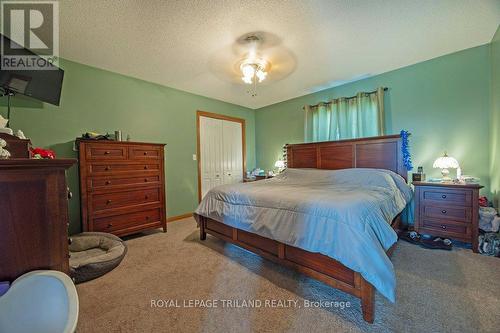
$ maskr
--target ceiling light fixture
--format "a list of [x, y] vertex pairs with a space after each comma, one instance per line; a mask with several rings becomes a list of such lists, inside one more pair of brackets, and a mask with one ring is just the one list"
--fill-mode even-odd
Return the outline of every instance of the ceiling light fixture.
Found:
[[268, 63], [261, 59], [246, 59], [241, 63], [240, 68], [242, 75], [242, 79], [244, 83], [249, 84], [253, 84], [253, 91], [249, 91], [252, 97], [257, 96], [257, 83], [260, 83], [266, 79], [268, 72], [267, 74]]

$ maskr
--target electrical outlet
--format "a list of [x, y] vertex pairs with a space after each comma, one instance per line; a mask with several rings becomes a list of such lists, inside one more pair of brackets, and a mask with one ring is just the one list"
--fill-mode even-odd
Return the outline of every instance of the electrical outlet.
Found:
[[198, 155], [194, 154], [192, 156], [193, 161], [196, 161], [197, 160], [197, 156]]

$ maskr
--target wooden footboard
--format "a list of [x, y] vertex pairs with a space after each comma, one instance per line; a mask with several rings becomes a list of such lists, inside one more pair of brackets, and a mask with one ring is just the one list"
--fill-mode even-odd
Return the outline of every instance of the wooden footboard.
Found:
[[[346, 267], [339, 262], [322, 254], [309, 252], [286, 244], [235, 228], [229, 226], [214, 220], [197, 214], [193, 214], [200, 228], [200, 239], [205, 241], [207, 233], [231, 243], [235, 244], [274, 262], [290, 267], [298, 271], [324, 283], [332, 287], [353, 295], [361, 299], [361, 306], [364, 320], [373, 324], [374, 316], [374, 287], [368, 282], [358, 273]], [[393, 223], [393, 227], [399, 224], [399, 217], [397, 217]], [[394, 246], [387, 251], [389, 256], [392, 252]]]

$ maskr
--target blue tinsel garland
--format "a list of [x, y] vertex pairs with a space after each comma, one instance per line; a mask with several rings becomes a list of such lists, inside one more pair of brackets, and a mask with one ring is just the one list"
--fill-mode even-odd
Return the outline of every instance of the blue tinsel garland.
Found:
[[400, 135], [402, 139], [402, 147], [403, 161], [405, 166], [408, 171], [411, 171], [413, 168], [411, 157], [411, 155], [409, 151], [409, 141], [408, 139], [409, 135], [408, 131], [404, 130], [401, 130]]

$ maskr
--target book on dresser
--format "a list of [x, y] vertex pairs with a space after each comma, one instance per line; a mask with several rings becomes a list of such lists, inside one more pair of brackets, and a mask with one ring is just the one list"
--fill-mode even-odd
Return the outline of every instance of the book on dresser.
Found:
[[79, 162], [81, 205], [83, 231], [89, 231], [106, 232], [121, 236], [132, 234], [148, 229], [162, 228], [166, 232], [166, 209], [164, 163], [164, 144], [102, 140], [91, 140], [77, 139], [77, 144], [79, 151]]

